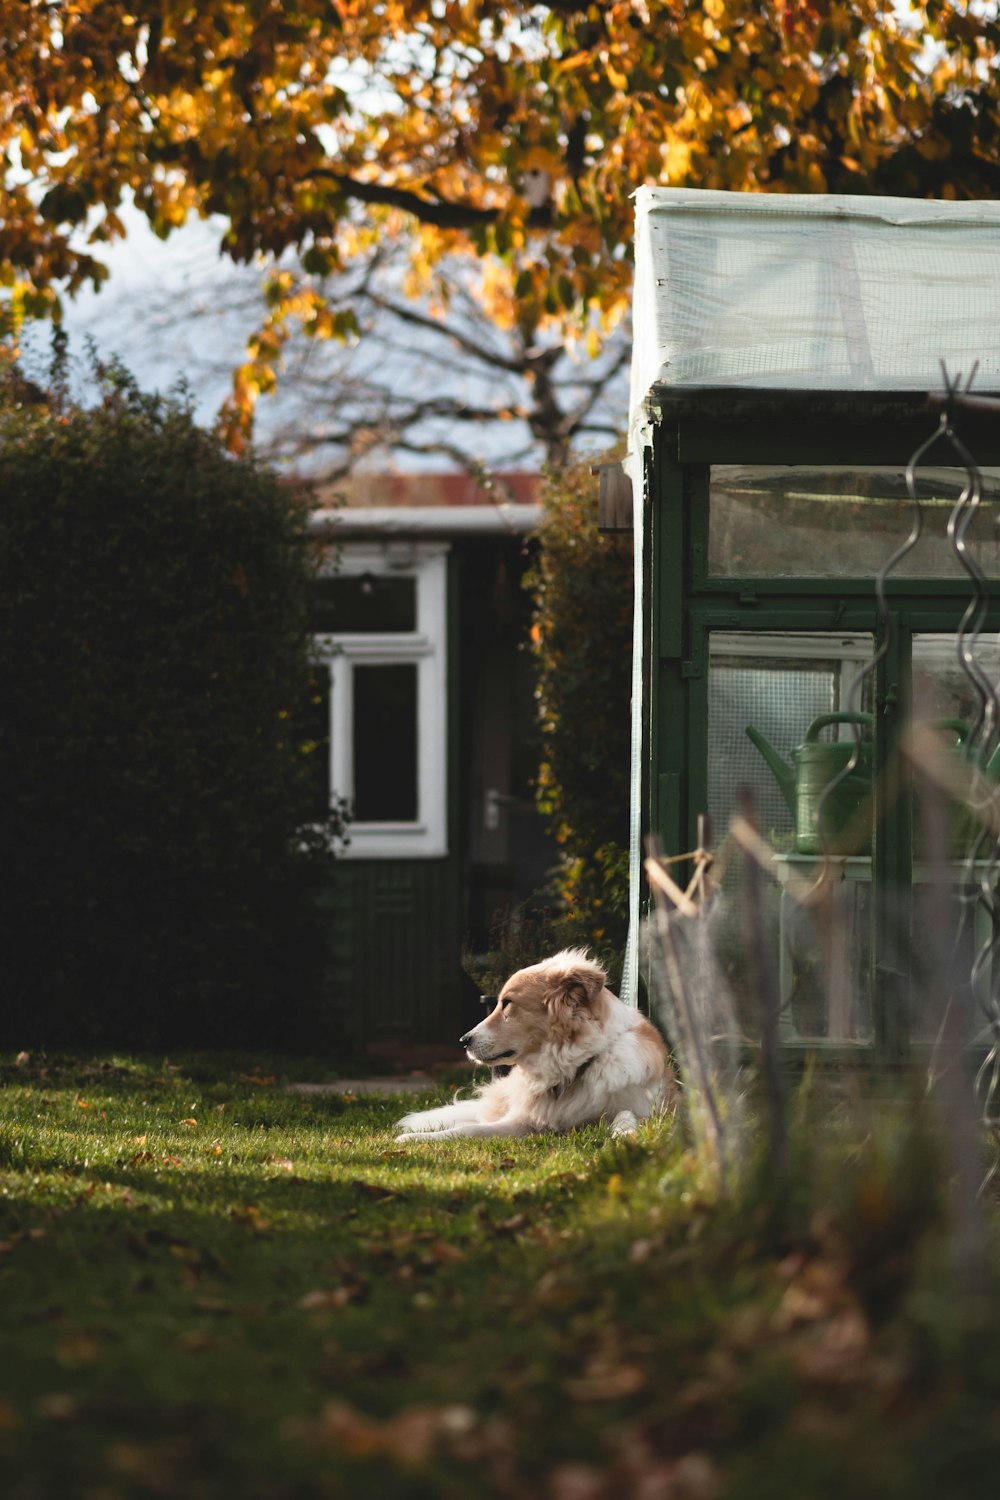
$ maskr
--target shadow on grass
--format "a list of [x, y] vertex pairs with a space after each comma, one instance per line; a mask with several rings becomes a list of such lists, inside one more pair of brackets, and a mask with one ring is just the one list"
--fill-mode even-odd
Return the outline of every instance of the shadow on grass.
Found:
[[[87, 1110], [74, 1101], [79, 1074], [63, 1080], [49, 1120], [34, 1124], [36, 1098], [23, 1098], [1, 1205], [0, 1308], [8, 1357], [0, 1368], [0, 1460], [15, 1500], [154, 1500], [179, 1494], [209, 1500], [325, 1500], [354, 1491], [386, 1500], [525, 1500], [737, 1497], [746, 1500], [801, 1494], [862, 1500], [979, 1500], [978, 1482], [1000, 1462], [998, 1329], [992, 1313], [971, 1342], [955, 1329], [953, 1285], [935, 1212], [933, 1173], [910, 1148], [881, 1156], [819, 1109], [804, 1131], [793, 1206], [776, 1237], [759, 1183], [742, 1202], [712, 1202], [677, 1131], [648, 1129], [627, 1143], [592, 1127], [568, 1137], [397, 1146], [390, 1131], [397, 1099], [343, 1104], [281, 1095], [273, 1083], [182, 1078], [148, 1094], [142, 1075], [88, 1083]], [[150, 1136], [142, 1146], [126, 1124], [149, 1102]], [[183, 1119], [197, 1098], [199, 1125]]]

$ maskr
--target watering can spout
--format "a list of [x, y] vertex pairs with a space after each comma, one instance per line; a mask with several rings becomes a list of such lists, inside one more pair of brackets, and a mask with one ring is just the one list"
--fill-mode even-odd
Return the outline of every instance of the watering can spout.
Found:
[[796, 771], [787, 764], [760, 732], [752, 726], [746, 726], [745, 733], [755, 747], [766, 761], [774, 776], [791, 813], [794, 819], [797, 815]]
[[[934, 728], [948, 731], [954, 731], [957, 736], [957, 749], [969, 757], [970, 753], [969, 743], [970, 731], [969, 725], [965, 721], [958, 719], [943, 719], [935, 722]], [[1000, 745], [999, 743], [982, 769], [982, 774], [991, 784], [1000, 781]]]

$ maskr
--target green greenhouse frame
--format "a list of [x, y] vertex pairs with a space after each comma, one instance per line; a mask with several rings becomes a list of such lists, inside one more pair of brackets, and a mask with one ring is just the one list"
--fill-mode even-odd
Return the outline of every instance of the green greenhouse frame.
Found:
[[[866, 903], [864, 939], [850, 938], [855, 1015], [795, 1018], [797, 977], [781, 887], [769, 943], [785, 1006], [781, 1034], [789, 1050], [899, 1064], [926, 1039], [915, 1020], [912, 944], [899, 940], [919, 923], [920, 863], [907, 757], [895, 753], [927, 670], [924, 656], [952, 649], [970, 607], [970, 583], [945, 545], [944, 505], [949, 513], [967, 478], [945, 429], [949, 419], [987, 478], [982, 510], [984, 574], [977, 624], [984, 640], [1000, 630], [1000, 550], [996, 543], [996, 479], [987, 472], [1000, 464], [1000, 411], [968, 404], [942, 417], [940, 360], [963, 357], [954, 342], [929, 352], [915, 368], [874, 367], [869, 346], [857, 362], [858, 320], [879, 307], [864, 279], [864, 236], [852, 247], [853, 325], [840, 279], [838, 335], [848, 344], [847, 374], [824, 388], [797, 369], [784, 382], [781, 328], [766, 351], [773, 358], [764, 375], [738, 379], [738, 329], [718, 342], [710, 380], [702, 354], [712, 343], [712, 326], [677, 332], [678, 319], [697, 298], [707, 231], [725, 246], [728, 232], [749, 242], [762, 225], [772, 259], [785, 231], [799, 236], [791, 250], [802, 288], [802, 220], [789, 217], [785, 199], [749, 200], [741, 195], [646, 190], [637, 245], [637, 314], [646, 318], [653, 358], [634, 361], [631, 474], [635, 507], [637, 602], [634, 675], [632, 864], [633, 939], [626, 971], [637, 990], [639, 918], [651, 903], [642, 863], [651, 844], [670, 857], [698, 848], [702, 816], [710, 812], [718, 846], [754, 751], [742, 735], [749, 692], [790, 701], [784, 758], [809, 724], [808, 692], [823, 690], [832, 709], [847, 707], [848, 679], [871, 716], [871, 831], [862, 845], [825, 858]], [[942, 535], [925, 547], [920, 568], [888, 572], [881, 611], [875, 585], [881, 567], [910, 530], [913, 509], [904, 471], [921, 448], [921, 463], [934, 465]], [[984, 321], [994, 288], [983, 284], [975, 336], [988, 347], [967, 352], [965, 371], [981, 358], [979, 392], [1000, 389], [999, 326]], [[855, 202], [871, 215], [870, 200], [800, 200], [806, 224], [828, 243], [853, 225]], [[771, 839], [778, 873], [812, 879], [824, 857], [796, 853], [794, 819]], [[1000, 280], [1000, 205], [960, 205], [989, 214], [957, 218], [960, 236], [973, 224]], [[718, 290], [737, 275], [714, 249], [705, 277], [717, 276], [705, 306], [724, 321]], [[956, 675], [947, 663], [929, 674], [936, 693]], [[830, 487], [829, 475], [861, 476], [866, 482]], [[683, 356], [693, 350], [701, 362], [687, 381]], [[974, 934], [977, 946], [991, 939], [980, 914]], [[954, 274], [963, 274], [960, 244], [950, 247]], [[700, 237], [687, 246], [682, 236], [694, 224]], [[905, 222], [892, 226], [901, 238], [913, 227]]]

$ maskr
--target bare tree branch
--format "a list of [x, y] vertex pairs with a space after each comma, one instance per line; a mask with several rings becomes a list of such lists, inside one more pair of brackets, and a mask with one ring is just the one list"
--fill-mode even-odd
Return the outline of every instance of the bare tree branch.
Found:
[[[333, 310], [352, 309], [361, 335], [346, 343], [292, 334], [280, 355], [276, 393], [258, 404], [256, 442], [261, 455], [323, 477], [340, 478], [376, 450], [390, 462], [412, 456], [435, 457], [468, 470], [561, 463], [581, 443], [604, 446], [621, 430], [628, 402], [624, 372], [630, 355], [627, 333], [619, 329], [595, 358], [585, 358], [582, 347], [568, 347], [544, 328], [504, 327], [491, 319], [479, 299], [478, 267], [447, 263], [438, 269], [434, 299], [408, 300], [402, 290], [408, 265], [403, 256], [381, 246], [347, 273], [318, 282], [302, 276], [303, 284], [321, 290]], [[144, 364], [163, 382], [168, 358], [180, 363], [189, 382], [199, 391], [216, 390], [221, 401], [240, 357], [241, 331], [260, 322], [266, 313], [259, 282], [250, 270], [236, 271], [206, 260], [200, 265], [187, 264], [184, 283], [136, 301], [114, 320], [117, 342], [105, 352], [118, 354], [142, 377]], [[131, 342], [122, 342], [121, 329], [131, 332]]]
[[444, 321], [419, 311], [416, 306], [408, 306], [370, 292], [367, 299], [376, 307], [405, 323], [425, 329], [439, 336], [444, 335], [452, 344], [463, 349], [476, 360], [486, 362], [519, 374], [523, 373], [525, 359], [514, 356], [506, 357], [486, 350], [482, 342], [463, 335], [456, 327], [447, 325]]
[[[409, 213], [428, 226], [444, 229], [470, 229], [492, 226], [501, 216], [500, 208], [478, 208], [468, 204], [427, 198], [413, 190], [360, 179], [330, 167], [316, 167], [304, 174], [300, 181], [319, 179], [332, 182], [343, 196], [364, 203], [397, 208]], [[526, 222], [529, 228], [546, 228], [552, 223], [551, 206], [544, 205], [530, 209]]]

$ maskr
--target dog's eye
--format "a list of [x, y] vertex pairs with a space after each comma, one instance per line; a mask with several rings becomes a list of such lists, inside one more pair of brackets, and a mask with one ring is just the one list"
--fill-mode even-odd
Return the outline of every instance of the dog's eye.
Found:
[[502, 1012], [506, 1013], [511, 1005], [511, 1002], [509, 998], [502, 998], [500, 1003], [501, 1003]]

